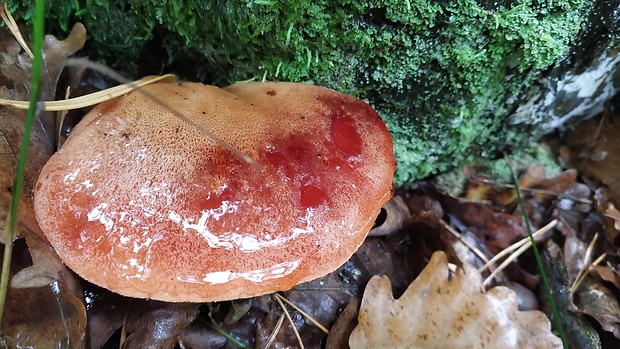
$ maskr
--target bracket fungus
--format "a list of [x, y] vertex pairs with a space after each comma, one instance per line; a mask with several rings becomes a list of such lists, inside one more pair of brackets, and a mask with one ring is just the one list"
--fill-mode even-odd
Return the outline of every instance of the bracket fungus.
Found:
[[[74, 129], [64, 146], [43, 168], [35, 188], [34, 199], [37, 220], [49, 241], [66, 264], [85, 279], [126, 296], [177, 302], [203, 302], [244, 298], [289, 289], [297, 284], [320, 277], [336, 269], [350, 257], [364, 240], [382, 206], [392, 196], [395, 162], [390, 135], [377, 113], [366, 103], [338, 92], [308, 84], [244, 82], [222, 89], [197, 83], [178, 83], [166, 81], [143, 87], [146, 92], [189, 118], [189, 123], [138, 91], [98, 105]], [[255, 161], [253, 165], [219, 145], [204, 129]]]

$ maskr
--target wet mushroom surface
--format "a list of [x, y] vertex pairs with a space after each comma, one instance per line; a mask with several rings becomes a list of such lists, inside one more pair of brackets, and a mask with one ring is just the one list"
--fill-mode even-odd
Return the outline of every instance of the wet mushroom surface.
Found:
[[[362, 243], [384, 203], [391, 197], [395, 164], [390, 135], [377, 113], [364, 102], [334, 91], [307, 84], [249, 82], [236, 84], [224, 89], [200, 84], [167, 81], [144, 87], [145, 93], [135, 92], [99, 105], [78, 124], [63, 147], [44, 167], [35, 188], [34, 202], [37, 219], [46, 237], [66, 264], [86, 280], [126, 296], [178, 302], [184, 301], [199, 302], [244, 298], [292, 288], [296, 284], [322, 276], [341, 266]], [[202, 130], [206, 130], [252, 160], [247, 161], [224, 147]], [[176, 116], [162, 103], [188, 117], [190, 122]]]

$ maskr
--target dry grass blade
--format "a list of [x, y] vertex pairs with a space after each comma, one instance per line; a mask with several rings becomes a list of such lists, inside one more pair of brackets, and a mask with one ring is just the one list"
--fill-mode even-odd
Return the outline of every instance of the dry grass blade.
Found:
[[501, 272], [511, 263], [531, 247], [531, 243], [532, 242], [528, 241], [521, 246], [512, 254], [498, 266], [498, 268], [491, 273], [482, 284], [485, 288], [490, 282], [497, 274]]
[[[166, 104], [159, 98], [141, 89], [137, 90], [155, 103], [167, 110], [175, 116], [190, 125], [191, 125], [221, 146], [257, 169], [262, 171], [262, 167], [251, 157], [239, 151], [223, 140], [206, 128], [198, 124], [183, 114]], [[106, 75], [119, 82], [135, 86], [135, 85], [116, 72], [112, 69], [104, 65], [91, 61], [86, 58], [67, 58], [66, 64], [92, 69]]]
[[[94, 105], [112, 99], [130, 92], [140, 87], [168, 78], [175, 75], [168, 74], [167, 75], [144, 78], [130, 83], [117, 86], [91, 94], [74, 98], [58, 101], [51, 101], [41, 102], [44, 111], [58, 111], [78, 109]], [[17, 101], [5, 99], [0, 99], [0, 105], [4, 106], [8, 106], [20, 109], [28, 109], [28, 101]]]
[[327, 334], [329, 334], [329, 330], [297, 306], [284, 297], [278, 294], [274, 294], [276, 298], [278, 298], [286, 303], [296, 310], [322, 331]]
[[16, 40], [29, 57], [32, 58], [34, 57], [33, 53], [26, 43], [14, 19], [9, 11], [6, 3], [2, 2], [1, 4], [0, 15], [2, 19], [6, 24], [8, 29], [9, 29]]
[[274, 297], [277, 302], [278, 302], [291, 326], [294, 333], [297, 339], [301, 349], [304, 349], [305, 347], [302, 341], [299, 333], [288, 311], [282, 301], [278, 297]]

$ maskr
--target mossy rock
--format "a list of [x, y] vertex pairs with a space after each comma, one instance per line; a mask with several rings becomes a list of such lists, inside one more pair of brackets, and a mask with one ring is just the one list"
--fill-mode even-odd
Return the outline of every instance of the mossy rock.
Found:
[[[77, 21], [83, 22], [89, 31], [88, 54], [134, 76], [172, 70], [187, 79], [222, 85], [252, 78], [287, 81], [306, 81], [336, 89], [368, 101], [383, 117], [394, 138], [398, 166], [396, 181], [400, 184], [441, 172], [475, 159], [496, 157], [501, 151], [523, 147], [541, 134], [535, 124], [511, 127], [511, 115], [538, 74], [547, 72], [567, 57], [587, 27], [588, 16], [595, 10], [589, 0], [558, 0], [554, 1], [392, 0], [347, 1], [314, 0], [284, 1], [266, 0], [188, 1], [142, 0], [82, 1], [65, 0], [54, 2], [48, 10], [48, 30], [59, 35]], [[15, 16], [29, 20], [31, 16], [29, 0], [9, 1]]]

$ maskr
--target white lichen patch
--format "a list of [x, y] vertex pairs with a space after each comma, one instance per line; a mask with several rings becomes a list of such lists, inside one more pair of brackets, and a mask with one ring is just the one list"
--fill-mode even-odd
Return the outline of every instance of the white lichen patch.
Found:
[[620, 55], [616, 54], [611, 49], [601, 55], [595, 64], [578, 73], [570, 71], [559, 78], [552, 76], [541, 80], [538, 91], [525, 102], [518, 107], [511, 120], [511, 124], [525, 124], [538, 125], [542, 133], [546, 134], [558, 129], [566, 129], [572, 122], [587, 119], [596, 115], [603, 111], [604, 103], [616, 94], [618, 90], [614, 83], [614, 77], [620, 67]]

